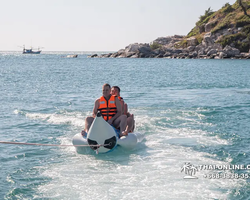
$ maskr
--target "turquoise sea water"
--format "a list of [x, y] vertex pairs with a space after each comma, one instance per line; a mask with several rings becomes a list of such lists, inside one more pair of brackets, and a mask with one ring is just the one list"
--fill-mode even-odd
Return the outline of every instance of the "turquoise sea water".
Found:
[[[184, 179], [186, 174], [181, 170], [186, 162], [195, 166], [202, 165], [230, 166], [239, 165], [250, 166], [250, 119], [250, 60], [185, 60], [157, 59], [87, 58], [87, 54], [78, 52], [79, 58], [65, 58], [70, 52], [44, 52], [40, 55], [23, 55], [19, 52], [0, 52], [0, 82], [1, 86], [0, 95], [1, 100], [0, 109], [0, 141], [8, 141], [49, 144], [71, 144], [72, 137], [81, 131], [84, 126], [84, 118], [92, 113], [94, 101], [101, 95], [103, 83], [120, 86], [121, 94], [129, 106], [130, 113], [134, 113], [136, 122], [136, 131], [144, 135], [144, 140], [133, 150], [127, 151], [119, 147], [109, 154], [96, 154], [88, 149], [82, 153], [77, 153], [74, 147], [61, 147], [27, 146], [0, 144], [0, 199], [165, 199], [246, 199], [250, 197], [250, 170], [221, 170], [215, 169], [199, 170], [192, 174], [197, 179]], [[230, 174], [249, 175], [242, 178], [209, 178], [204, 176], [223, 174]]]

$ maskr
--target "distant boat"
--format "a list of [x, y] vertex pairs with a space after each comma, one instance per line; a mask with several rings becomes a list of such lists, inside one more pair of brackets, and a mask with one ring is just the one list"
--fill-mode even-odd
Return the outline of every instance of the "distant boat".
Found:
[[41, 52], [40, 48], [39, 47], [37, 51], [34, 51], [32, 47], [30, 49], [26, 49], [24, 45], [23, 48], [23, 54], [40, 54]]
[[77, 58], [79, 56], [76, 54], [74, 55], [68, 55], [65, 57], [70, 58]]

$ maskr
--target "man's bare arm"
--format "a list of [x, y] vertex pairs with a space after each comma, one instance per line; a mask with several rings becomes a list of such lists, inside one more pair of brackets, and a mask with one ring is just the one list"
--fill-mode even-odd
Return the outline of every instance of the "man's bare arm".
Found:
[[99, 104], [99, 99], [96, 99], [93, 110], [93, 112], [92, 116], [95, 118], [98, 110]]
[[125, 101], [124, 103], [123, 98], [120, 102], [121, 104], [122, 114], [126, 113], [125, 112], [125, 106], [124, 108], [125, 104], [124, 105]]

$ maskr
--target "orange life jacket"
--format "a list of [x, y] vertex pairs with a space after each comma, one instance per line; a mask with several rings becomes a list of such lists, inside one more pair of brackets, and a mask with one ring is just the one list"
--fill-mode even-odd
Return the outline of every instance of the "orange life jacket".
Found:
[[99, 101], [99, 105], [98, 109], [101, 113], [103, 118], [107, 121], [113, 117], [117, 112], [117, 110], [115, 102], [115, 96], [111, 96], [109, 100], [107, 101], [105, 97], [101, 96], [103, 97], [100, 97]]
[[117, 96], [120, 101], [123, 101], [123, 98], [119, 96]]

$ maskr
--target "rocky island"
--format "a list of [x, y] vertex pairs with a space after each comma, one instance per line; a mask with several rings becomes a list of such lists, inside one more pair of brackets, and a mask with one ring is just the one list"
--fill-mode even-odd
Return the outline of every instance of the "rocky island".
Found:
[[111, 58], [177, 58], [181, 59], [190, 58], [219, 59], [227, 58], [250, 59], [250, 0], [238, 0], [231, 6], [228, 2], [219, 10], [215, 12], [210, 9], [206, 10], [204, 15], [200, 16], [199, 20], [194, 28], [185, 36], [177, 35], [164, 37], [160, 37], [150, 43], [137, 43], [131, 44], [115, 53], [101, 54], [102, 55], [95, 54], [88, 56], [92, 58], [96, 57]]

